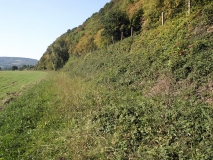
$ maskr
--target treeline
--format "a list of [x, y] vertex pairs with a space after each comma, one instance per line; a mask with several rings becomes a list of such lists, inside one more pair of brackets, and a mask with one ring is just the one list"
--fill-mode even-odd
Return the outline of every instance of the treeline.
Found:
[[[95, 13], [89, 18], [81, 25], [77, 27], [72, 29], [73, 30], [68, 29], [66, 33], [57, 38], [47, 49], [41, 58], [38, 64], [37, 69], [42, 70], [48, 69], [49, 70], [57, 70], [62, 67], [68, 61], [69, 57], [73, 54], [77, 56], [84, 55], [93, 51], [107, 46], [125, 38], [133, 35], [143, 33], [141, 32], [146, 31], [161, 25], [161, 15], [164, 11], [165, 20], [169, 20], [188, 11], [188, 0], [177, 0], [173, 1], [167, 0], [113, 0], [108, 3], [97, 13]], [[200, 10], [202, 15], [206, 17], [206, 23], [210, 24], [213, 20], [212, 11], [211, 5], [203, 6], [213, 2], [210, 0], [190, 0], [191, 8], [191, 12], [196, 12]]]
[[18, 71], [27, 70], [35, 70], [37, 67], [33, 65], [23, 65], [20, 67], [14, 65], [10, 67], [2, 68], [0, 66], [0, 71], [3, 70], [13, 70], [11, 71], [20, 70]]

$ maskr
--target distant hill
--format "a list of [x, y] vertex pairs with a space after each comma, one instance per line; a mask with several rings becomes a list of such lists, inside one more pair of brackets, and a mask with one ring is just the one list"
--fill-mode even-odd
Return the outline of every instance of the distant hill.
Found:
[[38, 60], [34, 59], [27, 58], [13, 57], [0, 57], [0, 67], [3, 69], [7, 68], [11, 68], [13, 66], [21, 67], [23, 65], [36, 65], [38, 62]]

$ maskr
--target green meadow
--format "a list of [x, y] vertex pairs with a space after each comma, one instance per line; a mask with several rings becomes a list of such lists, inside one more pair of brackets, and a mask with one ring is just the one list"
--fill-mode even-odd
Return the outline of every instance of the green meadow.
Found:
[[[28, 89], [21, 95], [4, 107], [0, 112], [0, 159], [68, 159], [82, 159], [78, 156], [84, 152], [85, 156], [95, 152], [91, 149], [91, 153], [87, 153], [87, 148], [85, 148], [88, 140], [92, 138], [92, 136], [89, 132], [92, 124], [89, 122], [95, 112], [96, 112], [100, 109], [96, 107], [96, 99], [98, 99], [98, 93], [101, 88], [97, 88], [90, 82], [84, 84], [83, 79], [62, 72], [53, 72], [48, 74], [48, 77]], [[95, 153], [99, 153], [98, 149]]]
[[40, 80], [47, 74], [46, 72], [38, 71], [1, 71], [0, 74], [0, 102], [3, 103], [8, 100], [16, 97], [20, 95], [27, 89], [35, 84]]

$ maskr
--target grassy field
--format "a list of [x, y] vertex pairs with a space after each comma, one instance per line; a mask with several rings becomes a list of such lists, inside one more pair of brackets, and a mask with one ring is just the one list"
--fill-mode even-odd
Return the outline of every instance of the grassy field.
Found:
[[26, 89], [30, 87], [36, 83], [47, 74], [46, 72], [38, 71], [14, 71], [1, 71], [0, 73], [0, 104], [2, 105], [1, 103], [6, 103], [11, 99], [17, 97], [17, 96], [22, 94]]
[[[90, 119], [92, 118], [94, 113], [98, 111], [97, 105], [99, 89], [97, 88], [89, 82], [85, 83], [80, 78], [71, 76], [65, 73], [53, 72], [55, 73], [49, 73], [48, 77], [43, 80], [29, 89], [6, 107], [0, 113], [0, 159], [58, 159], [82, 159], [82, 154], [86, 156], [93, 154], [94, 150], [88, 151], [85, 147], [89, 139], [94, 142], [89, 132], [91, 125]], [[86, 137], [81, 135], [85, 135], [88, 134]]]

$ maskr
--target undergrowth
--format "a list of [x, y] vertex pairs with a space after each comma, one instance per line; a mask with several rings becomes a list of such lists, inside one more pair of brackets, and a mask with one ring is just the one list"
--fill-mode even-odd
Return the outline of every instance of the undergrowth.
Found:
[[206, 21], [204, 15], [194, 18], [200, 11], [197, 12], [188, 17], [182, 15], [173, 19], [173, 21], [167, 22], [163, 26], [144, 32], [139, 35], [125, 39], [123, 41], [89, 54], [83, 57], [73, 56], [63, 69], [84, 78], [86, 82], [91, 81], [99, 85], [104, 85], [106, 90], [102, 96], [102, 108], [93, 118], [94, 124], [99, 125], [96, 129], [96, 137], [100, 136], [109, 138], [105, 140], [105, 158], [114, 159], [212, 159], [213, 154], [212, 149], [213, 143], [211, 134], [213, 130], [211, 126], [212, 120], [212, 70], [212, 41], [213, 43], [212, 33], [206, 32], [210, 25], [206, 25]]

